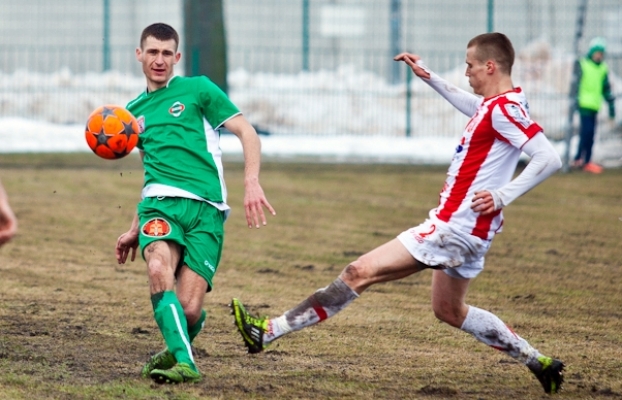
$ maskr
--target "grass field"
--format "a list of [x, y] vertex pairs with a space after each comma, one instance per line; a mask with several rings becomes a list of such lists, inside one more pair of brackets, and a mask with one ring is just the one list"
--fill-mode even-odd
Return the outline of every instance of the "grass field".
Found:
[[[317, 289], [330, 283], [348, 262], [423, 220], [435, 204], [446, 173], [441, 167], [264, 163], [261, 178], [266, 194], [278, 213], [265, 229], [247, 229], [242, 209], [243, 167], [231, 161], [225, 167], [233, 213], [227, 223], [224, 256], [214, 283], [216, 289], [207, 296], [208, 321], [195, 343], [196, 358], [205, 380], [195, 385], [159, 386], [139, 377], [139, 370], [151, 353], [162, 348], [162, 340], [152, 316], [144, 261], [118, 265], [113, 255], [116, 238], [128, 229], [139, 195], [143, 175], [137, 157], [112, 162], [98, 159], [91, 154], [0, 156], [0, 174], [20, 223], [18, 237], [0, 249], [0, 399], [445, 399], [539, 399], [548, 397], [525, 367], [458, 330], [436, 321], [429, 306], [431, 272], [427, 271], [400, 281], [374, 286], [339, 315], [323, 323], [281, 339], [261, 355], [246, 355], [227, 306], [231, 297], [240, 297], [254, 313], [278, 316]], [[622, 169], [595, 176], [577, 172], [555, 176], [507, 208], [504, 232], [495, 239], [483, 272], [472, 285], [467, 302], [492, 311], [545, 354], [561, 358], [567, 365], [565, 391], [555, 397], [566, 399], [622, 398]]]

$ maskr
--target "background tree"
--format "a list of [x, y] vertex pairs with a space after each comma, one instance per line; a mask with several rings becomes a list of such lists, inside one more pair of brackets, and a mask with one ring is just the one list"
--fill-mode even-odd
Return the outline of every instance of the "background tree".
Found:
[[206, 75], [223, 90], [227, 93], [227, 61], [226, 40], [224, 24], [223, 4], [222, 0], [184, 0], [184, 36], [182, 40], [184, 44], [185, 70], [185, 76]]

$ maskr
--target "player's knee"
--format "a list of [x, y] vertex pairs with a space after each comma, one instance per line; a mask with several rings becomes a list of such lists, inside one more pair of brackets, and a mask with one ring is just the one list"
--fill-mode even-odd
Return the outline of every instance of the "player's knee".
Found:
[[366, 282], [371, 278], [369, 266], [364, 256], [347, 265], [340, 275], [343, 281], [347, 283], [352, 288], [361, 286], [365, 286]]
[[166, 273], [166, 269], [164, 263], [158, 258], [154, 257], [148, 261], [147, 267], [149, 276], [151, 280], [162, 280]]

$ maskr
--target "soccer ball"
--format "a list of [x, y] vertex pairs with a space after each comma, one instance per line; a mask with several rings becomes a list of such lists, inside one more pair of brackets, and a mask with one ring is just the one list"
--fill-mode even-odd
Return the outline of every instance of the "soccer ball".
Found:
[[93, 152], [100, 157], [106, 159], [118, 159], [124, 157], [132, 151], [138, 142], [138, 135], [140, 131], [139, 125], [135, 117], [127, 110], [121, 106], [111, 105], [105, 105], [94, 110], [88, 118], [85, 130], [85, 136], [88, 145]]

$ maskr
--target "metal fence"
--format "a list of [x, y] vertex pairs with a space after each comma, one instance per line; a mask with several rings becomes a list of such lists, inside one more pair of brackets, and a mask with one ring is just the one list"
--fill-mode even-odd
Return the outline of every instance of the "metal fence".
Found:
[[[230, 96], [257, 127], [274, 134], [425, 136], [452, 136], [461, 132], [465, 119], [410, 74], [405, 66], [391, 61], [396, 52], [407, 50], [421, 54], [429, 66], [451, 81], [467, 89], [468, 85], [463, 75], [465, 45], [472, 36], [491, 30], [504, 32], [511, 38], [518, 53], [513, 81], [527, 90], [533, 115], [545, 128], [550, 138], [563, 138], [568, 112], [568, 95], [579, 0], [312, 0], [223, 0], [227, 36]], [[66, 124], [81, 123], [92, 109], [103, 103], [125, 103], [143, 89], [144, 83], [134, 52], [142, 27], [157, 21], [170, 23], [183, 33], [183, 0], [23, 0], [0, 3], [0, 116], [15, 116]], [[588, 4], [584, 35], [578, 45], [581, 54], [593, 36], [604, 36], [609, 42], [607, 55], [616, 92], [622, 94], [622, 15], [622, 3], [618, 0], [590, 0]]]

